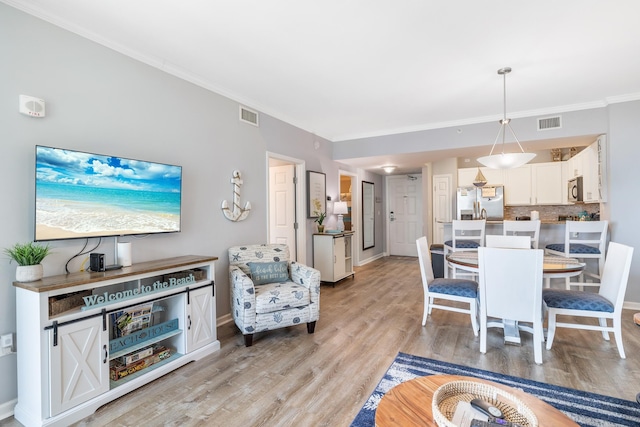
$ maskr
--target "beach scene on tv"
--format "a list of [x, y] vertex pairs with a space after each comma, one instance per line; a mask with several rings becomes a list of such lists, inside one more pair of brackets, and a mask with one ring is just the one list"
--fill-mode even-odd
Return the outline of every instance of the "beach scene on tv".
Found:
[[181, 177], [181, 167], [156, 163], [40, 146], [36, 146], [36, 179], [35, 240], [48, 240], [175, 232], [180, 231]]

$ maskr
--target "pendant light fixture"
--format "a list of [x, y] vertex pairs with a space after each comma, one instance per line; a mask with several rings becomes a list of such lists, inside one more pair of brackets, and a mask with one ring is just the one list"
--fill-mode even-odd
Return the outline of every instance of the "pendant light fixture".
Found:
[[[510, 125], [510, 120], [506, 116], [506, 75], [513, 70], [509, 67], [505, 67], [497, 71], [498, 74], [503, 76], [504, 100], [504, 112], [503, 119], [499, 121], [501, 125], [489, 155], [477, 159], [477, 161], [487, 167], [494, 169], [507, 169], [519, 167], [531, 161], [536, 155], [535, 153], [525, 153], [519, 141]], [[521, 152], [505, 153], [504, 149], [507, 127], [515, 139]], [[502, 136], [502, 152], [498, 154], [493, 153], [501, 134]]]

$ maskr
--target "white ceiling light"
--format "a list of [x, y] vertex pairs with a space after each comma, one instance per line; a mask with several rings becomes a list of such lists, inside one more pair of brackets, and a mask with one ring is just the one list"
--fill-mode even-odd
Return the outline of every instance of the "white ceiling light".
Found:
[[384, 171], [388, 174], [392, 173], [396, 168], [397, 167], [393, 166], [389, 165], [390, 166], [384, 166], [382, 167]]
[[[531, 153], [525, 153], [519, 141], [510, 125], [510, 120], [506, 116], [506, 75], [511, 72], [511, 67], [505, 67], [497, 71], [499, 75], [503, 75], [504, 101], [504, 112], [503, 119], [500, 121], [501, 125], [489, 155], [477, 159], [477, 161], [487, 167], [495, 169], [507, 169], [519, 167], [531, 161], [537, 154]], [[521, 152], [505, 153], [504, 149], [507, 127], [515, 139]], [[498, 154], [493, 154], [497, 142], [502, 133], [502, 152]]]

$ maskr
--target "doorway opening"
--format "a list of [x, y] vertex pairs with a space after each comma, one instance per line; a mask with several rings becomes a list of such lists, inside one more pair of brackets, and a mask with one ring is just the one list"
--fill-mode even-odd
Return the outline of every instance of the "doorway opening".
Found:
[[267, 167], [268, 175], [267, 179], [268, 227], [268, 243], [280, 243], [289, 245], [291, 260], [306, 262], [306, 235], [305, 230], [299, 227], [304, 227], [304, 196], [305, 180], [304, 176], [305, 164], [302, 160], [267, 152]]
[[[357, 242], [359, 241], [359, 205], [357, 202], [359, 199], [359, 194], [357, 182], [357, 174], [339, 169], [339, 201], [347, 202], [348, 213], [343, 216], [343, 220], [345, 227], [345, 231], [354, 231], [355, 233], [352, 241]], [[357, 258], [359, 259], [359, 249]]]

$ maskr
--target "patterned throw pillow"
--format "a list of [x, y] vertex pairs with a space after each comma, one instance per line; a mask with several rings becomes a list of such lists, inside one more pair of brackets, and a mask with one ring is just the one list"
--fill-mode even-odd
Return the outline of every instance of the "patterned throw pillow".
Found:
[[288, 262], [284, 261], [279, 262], [251, 262], [247, 263], [251, 272], [252, 281], [256, 285], [279, 282], [284, 282], [289, 279]]

